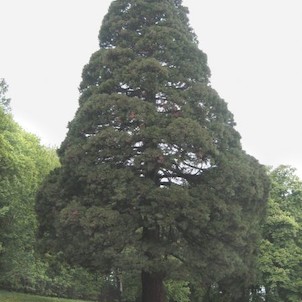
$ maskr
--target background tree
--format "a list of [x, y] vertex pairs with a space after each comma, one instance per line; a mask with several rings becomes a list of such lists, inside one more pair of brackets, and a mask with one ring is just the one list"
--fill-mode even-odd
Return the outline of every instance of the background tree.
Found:
[[2, 107], [0, 105], [0, 273], [0, 285], [7, 288], [24, 289], [31, 287], [34, 282], [36, 272], [35, 265], [34, 247], [37, 224], [36, 216], [34, 211], [35, 195], [38, 187], [48, 172], [59, 164], [55, 151], [42, 146], [37, 138], [33, 135], [24, 131], [18, 124], [14, 122], [12, 116], [8, 113], [9, 103], [5, 95], [7, 87], [3, 79], [1, 85], [2, 89], [0, 94]]
[[10, 110], [10, 98], [7, 97], [8, 86], [5, 80], [6, 79], [0, 78], [0, 106], [5, 112], [9, 112]]
[[239, 135], [234, 128], [234, 120], [225, 103], [209, 84], [209, 71], [206, 56], [198, 47], [196, 37], [189, 25], [187, 11], [180, 0], [118, 0], [112, 2], [99, 34], [100, 50], [93, 54], [88, 65], [84, 67], [79, 110], [69, 126], [69, 132], [59, 151], [62, 166], [51, 174], [40, 190], [37, 201], [37, 212], [39, 217], [42, 246], [49, 250], [62, 250], [69, 261], [89, 268], [106, 272], [126, 272], [130, 270], [141, 274], [143, 302], [160, 302], [165, 300], [164, 280], [185, 281], [194, 279], [204, 286], [223, 279], [235, 271], [249, 266], [242, 252], [248, 241], [252, 242], [247, 252], [253, 254], [258, 236], [258, 222], [265, 206], [268, 188], [268, 180], [264, 170], [255, 159], [247, 155], [241, 148]]
[[302, 273], [301, 269], [302, 253], [301, 228], [302, 228], [302, 183], [297, 176], [294, 168], [287, 166], [281, 166], [269, 172], [272, 182], [272, 186], [268, 208], [268, 216], [265, 225], [263, 226], [264, 238], [261, 245], [261, 252], [259, 260], [259, 269], [263, 275], [259, 282], [260, 287], [265, 288], [258, 295], [263, 294], [265, 301], [284, 302], [297, 302], [301, 300], [302, 290]]

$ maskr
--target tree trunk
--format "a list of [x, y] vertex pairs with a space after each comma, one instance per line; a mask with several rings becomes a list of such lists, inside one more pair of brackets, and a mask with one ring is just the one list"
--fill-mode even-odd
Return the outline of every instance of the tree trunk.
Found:
[[141, 280], [142, 278], [142, 302], [165, 302], [166, 298], [163, 281], [163, 275], [160, 273], [153, 273], [142, 271]]
[[270, 292], [270, 288], [266, 287], [265, 290], [265, 302], [269, 302], [270, 298], [269, 299]]

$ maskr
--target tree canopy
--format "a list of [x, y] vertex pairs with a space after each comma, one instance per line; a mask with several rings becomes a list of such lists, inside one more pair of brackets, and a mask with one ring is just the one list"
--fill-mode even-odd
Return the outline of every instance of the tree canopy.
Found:
[[4, 80], [1, 81], [0, 96], [0, 118], [0, 273], [0, 286], [19, 288], [26, 288], [26, 283], [33, 278], [33, 268], [35, 264], [34, 254], [34, 250], [37, 222], [34, 208], [36, 192], [42, 181], [49, 171], [59, 165], [56, 152], [41, 145], [39, 139], [33, 135], [25, 131], [14, 121], [12, 116], [9, 112], [9, 102], [6, 96], [7, 86]]
[[263, 227], [263, 232], [264, 238], [260, 246], [259, 269], [263, 277], [259, 280], [259, 284], [264, 288], [263, 294], [266, 301], [287, 302], [297, 302], [301, 300], [302, 286], [301, 270], [302, 252], [301, 230], [302, 224], [302, 182], [295, 173], [295, 169], [291, 167], [282, 165], [275, 169], [270, 171], [270, 176], [272, 180], [272, 187], [268, 207], [268, 215], [265, 223]]
[[4, 78], [0, 78], [0, 106], [4, 111], [9, 112], [10, 110], [10, 98], [7, 97], [8, 86]]
[[69, 131], [59, 150], [61, 166], [52, 173], [44, 183], [38, 195], [36, 208], [40, 224], [39, 235], [46, 250], [61, 250], [69, 261], [92, 269], [122, 274], [130, 270], [140, 272], [142, 279], [142, 302], [163, 302], [165, 295], [163, 280], [195, 280], [204, 286], [220, 281], [235, 273], [242, 276], [251, 266], [259, 237], [258, 226], [263, 217], [269, 186], [265, 170], [257, 161], [242, 150], [232, 113], [228, 109], [226, 103], [209, 84], [210, 73], [206, 56], [198, 47], [196, 36], [189, 24], [187, 10], [180, 0], [117, 0], [112, 2], [99, 33], [100, 49], [92, 55], [90, 61], [83, 69], [79, 107], [75, 117], [69, 125]]

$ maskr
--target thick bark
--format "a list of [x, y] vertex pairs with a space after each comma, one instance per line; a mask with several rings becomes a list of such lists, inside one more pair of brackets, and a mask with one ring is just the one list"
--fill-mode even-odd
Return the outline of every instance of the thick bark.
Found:
[[142, 280], [142, 302], [165, 302], [166, 300], [166, 296], [164, 288], [163, 279], [163, 274], [161, 273], [152, 273], [143, 271], [141, 276]]

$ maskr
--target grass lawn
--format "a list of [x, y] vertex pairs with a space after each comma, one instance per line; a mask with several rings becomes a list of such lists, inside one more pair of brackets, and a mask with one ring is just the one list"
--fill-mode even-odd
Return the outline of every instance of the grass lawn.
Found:
[[54, 298], [38, 296], [26, 294], [4, 291], [0, 290], [0, 301], [3, 302], [85, 302], [82, 300], [74, 300], [66, 299]]

